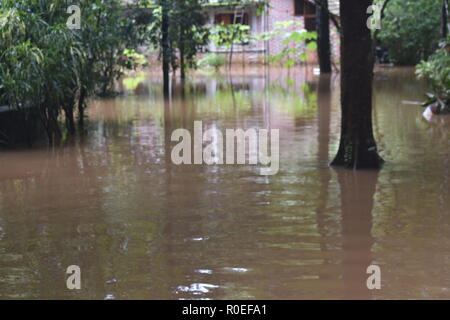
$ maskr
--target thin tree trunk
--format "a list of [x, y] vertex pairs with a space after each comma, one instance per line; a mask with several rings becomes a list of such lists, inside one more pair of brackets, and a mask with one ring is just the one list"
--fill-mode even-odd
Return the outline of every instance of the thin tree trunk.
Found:
[[[380, 14], [381, 21], [383, 21], [385, 17], [385, 13], [387, 8], [387, 6], [390, 1], [391, 0], [385, 0], [382, 6]], [[378, 40], [377, 35], [378, 37], [379, 31], [381, 29], [376, 29], [374, 33], [374, 40]]]
[[185, 96], [186, 84], [185, 85], [186, 73], [186, 69], [185, 54], [184, 45], [182, 41], [181, 41], [179, 50], [180, 52], [180, 69], [181, 89], [181, 96], [184, 100]]
[[80, 90], [80, 94], [78, 102], [79, 123], [79, 127], [82, 128], [84, 127], [84, 116], [85, 104], [86, 94], [86, 90], [83, 86]]
[[163, 85], [164, 97], [165, 99], [169, 98], [169, 86], [170, 58], [169, 35], [169, 28], [168, 5], [167, 0], [161, 0], [162, 12], [162, 45], [161, 43], [162, 51], [162, 56], [163, 62], [162, 66], [163, 72]]
[[328, 1], [326, 0], [313, 0], [314, 4], [317, 6], [323, 6], [324, 3], [326, 3], [327, 7], [326, 11], [327, 10], [329, 17], [329, 18], [333, 23], [337, 31], [340, 33], [341, 27], [335, 15], [330, 12], [328, 6]]
[[441, 36], [442, 38], [446, 38], [448, 34], [448, 0], [443, 0], [442, 3], [441, 23]]
[[61, 139], [61, 133], [58, 122], [58, 114], [53, 110], [47, 110], [48, 114], [47, 122], [47, 130], [49, 145], [52, 146], [59, 143]]
[[229, 57], [229, 61], [228, 66], [230, 70], [232, 66], [232, 62], [234, 47], [234, 40], [232, 40], [230, 50]]
[[185, 71], [185, 59], [184, 46], [181, 42], [180, 45], [179, 51], [180, 57], [180, 77], [182, 82], [184, 82], [186, 77]]
[[326, 74], [324, 75], [320, 75], [318, 85], [318, 91], [317, 89], [318, 96], [317, 100], [318, 110], [318, 161], [328, 163], [329, 161], [329, 152], [330, 133], [331, 111], [331, 75]]
[[383, 161], [377, 152], [377, 148], [372, 129], [372, 86], [374, 61], [373, 57], [371, 33], [367, 26], [367, 8], [372, 4], [373, 0], [348, 0], [340, 2], [340, 12], [342, 28], [341, 37], [341, 105], [342, 116], [341, 123], [341, 137], [338, 152], [331, 165], [342, 166], [355, 169], [379, 169], [382, 165]]
[[64, 111], [66, 123], [66, 127], [70, 135], [75, 135], [76, 132], [73, 108], [73, 106], [69, 106], [65, 108], [64, 107]]
[[[319, 78], [317, 92], [317, 106], [318, 126], [317, 139], [318, 143], [317, 162], [320, 168], [324, 165], [328, 164], [329, 160], [330, 127], [331, 113], [331, 74], [321, 74]], [[327, 206], [330, 195], [329, 188], [331, 177], [332, 177], [331, 170], [322, 169], [318, 171], [318, 177], [317, 177], [319, 188], [317, 194], [317, 204], [315, 212], [318, 233], [325, 238], [329, 234], [329, 220], [327, 216]], [[319, 278], [326, 280], [338, 279], [338, 275], [335, 273], [331, 274], [327, 273], [319, 273]], [[325, 242], [321, 242], [320, 247], [321, 252], [325, 255], [330, 251], [329, 245]]]
[[322, 74], [327, 73], [331, 73], [331, 60], [330, 39], [329, 20], [330, 18], [328, 8], [328, 0], [319, 0], [322, 4], [316, 6], [317, 16], [317, 21], [318, 47], [318, 54], [320, 70]]

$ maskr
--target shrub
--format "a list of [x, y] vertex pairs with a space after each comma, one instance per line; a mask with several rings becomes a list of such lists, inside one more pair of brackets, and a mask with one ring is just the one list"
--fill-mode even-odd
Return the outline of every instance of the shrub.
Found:
[[269, 56], [269, 62], [273, 64], [278, 64], [282, 63], [286, 67], [292, 67], [307, 60], [308, 56], [308, 51], [317, 51], [317, 45], [316, 41], [317, 37], [317, 32], [309, 32], [303, 28], [301, 23], [291, 20], [279, 21], [275, 23], [274, 29], [259, 36], [259, 40], [280, 40], [282, 45], [282, 50], [278, 53]]
[[209, 67], [213, 68], [217, 71], [218, 71], [220, 67], [224, 65], [226, 63], [226, 59], [223, 55], [219, 55], [212, 53], [207, 55], [198, 61], [198, 66], [201, 67]]
[[446, 40], [441, 42], [439, 49], [426, 61], [422, 61], [416, 68], [416, 73], [419, 77], [427, 80], [430, 84], [432, 91], [433, 92], [427, 93], [428, 100], [425, 102], [424, 106], [435, 105], [438, 113], [450, 113], [450, 35]]
[[393, 63], [401, 65], [415, 65], [420, 61], [426, 59], [435, 51], [438, 46], [440, 35], [440, 15], [442, 0], [391, 0], [387, 6], [381, 29], [379, 31], [379, 38], [381, 45], [389, 51], [389, 58]]
[[4, 104], [28, 114], [37, 114], [47, 132], [50, 145], [63, 136], [60, 127], [61, 114], [65, 116], [67, 130], [71, 134], [75, 133], [74, 115], [77, 107], [80, 125], [82, 125], [87, 98], [97, 92], [105, 93], [111, 90], [113, 81], [122, 75], [126, 69], [134, 68], [143, 58], [133, 50], [142, 40], [145, 27], [135, 26], [132, 17], [115, 8], [121, 4], [121, 0], [80, 0], [79, 5], [84, 8], [81, 23], [81, 30], [67, 28], [66, 24], [68, 17], [66, 0], [41, 1], [31, 0], [2, 0], [0, 8], [0, 105]]

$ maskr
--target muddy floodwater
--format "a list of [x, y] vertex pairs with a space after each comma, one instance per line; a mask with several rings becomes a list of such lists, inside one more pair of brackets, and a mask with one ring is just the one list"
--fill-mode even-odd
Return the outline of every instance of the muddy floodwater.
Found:
[[[423, 108], [403, 101], [422, 101], [426, 87], [415, 79], [413, 69], [387, 68], [376, 71], [374, 90], [374, 129], [380, 151], [387, 164], [380, 172], [339, 170], [328, 166], [338, 147], [340, 115], [338, 76], [318, 77], [308, 68], [285, 70], [250, 69], [233, 71], [232, 77], [197, 73], [183, 91], [177, 82], [173, 83], [174, 98], [166, 104], [162, 99], [161, 79], [146, 71], [124, 78], [120, 85], [126, 94], [113, 98], [90, 101], [86, 134], [51, 150], [41, 147], [0, 152], [0, 298], [123, 299], [378, 299], [420, 298], [450, 299], [450, 186], [449, 121], [430, 123], [422, 118]], [[205, 128], [214, 127], [220, 129], [274, 128], [280, 130], [280, 167], [277, 175], [260, 176], [259, 165], [174, 165], [170, 156], [174, 144], [169, 137], [176, 128], [192, 129], [194, 120], [202, 120]], [[81, 269], [81, 291], [66, 288], [66, 268], [77, 264]], [[369, 290], [366, 285], [368, 265], [379, 265], [381, 272], [381, 289]]]

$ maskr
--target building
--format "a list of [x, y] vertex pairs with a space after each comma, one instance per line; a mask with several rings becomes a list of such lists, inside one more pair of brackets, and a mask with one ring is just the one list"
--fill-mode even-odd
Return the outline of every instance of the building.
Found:
[[[250, 33], [254, 35], [272, 31], [278, 22], [287, 21], [294, 21], [299, 24], [292, 26], [290, 31], [298, 30], [299, 27], [303, 28], [308, 31], [312, 31], [316, 30], [316, 7], [313, 0], [217, 0], [202, 0], [202, 4], [208, 19], [208, 23], [211, 27], [222, 23], [226, 25], [236, 23], [247, 24], [250, 28]], [[246, 54], [246, 60], [254, 60], [267, 54], [276, 54], [280, 52], [284, 46], [281, 39], [272, 39], [269, 41], [253, 41], [246, 45], [241, 46], [237, 45], [233, 46], [233, 51]], [[338, 34], [334, 24], [330, 22], [332, 49], [332, 53], [335, 58], [339, 55], [338, 40]], [[336, 17], [338, 17], [339, 11], [339, 0], [328, 0], [330, 12]], [[212, 43], [208, 47], [210, 52], [220, 53], [224, 53], [230, 50], [229, 48], [217, 47]]]

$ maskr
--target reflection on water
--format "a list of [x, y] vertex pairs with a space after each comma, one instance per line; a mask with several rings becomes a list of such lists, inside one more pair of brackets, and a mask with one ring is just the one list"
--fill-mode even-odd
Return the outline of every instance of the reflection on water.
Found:
[[[381, 172], [354, 172], [329, 168], [328, 163], [336, 151], [339, 133], [339, 89], [335, 78], [314, 77], [309, 69], [292, 69], [290, 73], [274, 70], [268, 72], [249, 69], [247, 75], [236, 73], [230, 78], [196, 76], [185, 89], [173, 82], [174, 99], [164, 104], [159, 80], [142, 74], [122, 82], [128, 94], [114, 99], [93, 101], [90, 106], [88, 135], [61, 148], [2, 152], [0, 158], [0, 298], [180, 299], [185, 298], [215, 299], [416, 298], [450, 298], [449, 136], [447, 127], [430, 124], [421, 119], [421, 108], [401, 104], [402, 100], [422, 100], [423, 85], [415, 81], [411, 69], [382, 69], [376, 76], [374, 124], [382, 155], [388, 162]], [[219, 128], [280, 128], [280, 172], [274, 176], [260, 176], [256, 167], [242, 165], [216, 166], [196, 165], [174, 166], [170, 160], [172, 130], [182, 127], [192, 130], [194, 120], [202, 120], [205, 126]], [[65, 286], [66, 268], [74, 263], [82, 269], [82, 291], [68, 291]], [[382, 290], [368, 290], [366, 269], [372, 263], [382, 267]]]

